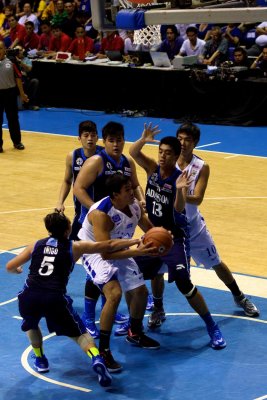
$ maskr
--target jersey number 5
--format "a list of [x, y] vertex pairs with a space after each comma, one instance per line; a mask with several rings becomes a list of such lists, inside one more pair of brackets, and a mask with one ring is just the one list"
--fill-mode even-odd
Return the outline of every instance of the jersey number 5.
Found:
[[44, 256], [43, 260], [41, 264], [41, 267], [38, 272], [39, 272], [39, 274], [43, 276], [47, 276], [51, 275], [54, 269], [54, 267], [53, 263], [55, 259], [55, 257], [48, 256]]

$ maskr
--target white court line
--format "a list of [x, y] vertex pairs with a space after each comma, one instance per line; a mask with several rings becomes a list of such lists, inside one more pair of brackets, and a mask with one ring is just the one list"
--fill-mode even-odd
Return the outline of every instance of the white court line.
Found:
[[267, 197], [267, 196], [234, 196], [230, 196], [228, 197], [205, 197], [205, 200], [232, 200], [249, 199], [266, 199]]
[[[3, 214], [8, 214], [24, 212], [30, 212], [35, 211], [50, 210], [55, 208], [53, 207], [48, 207], [44, 208], [40, 208], [28, 209], [16, 210], [10, 211], [6, 211], [0, 212], [1, 216]], [[73, 208], [73, 206], [65, 206], [65, 208]]]
[[[267, 197], [267, 196], [231, 196], [227, 197], [205, 197], [206, 200], [230, 200], [251, 199], [266, 199]], [[24, 212], [40, 211], [45, 210], [50, 210], [54, 208], [52, 207], [48, 207], [46, 208], [42, 208], [26, 209], [7, 211], [0, 211], [0, 215], [7, 214], [19, 213]], [[73, 208], [73, 206], [65, 206], [65, 208]], [[3, 251], [1, 250], [0, 250], [1, 253]]]
[[225, 157], [223, 158], [225, 159], [227, 159], [239, 157], [241, 156], [238, 154], [233, 154], [233, 155]]
[[[46, 381], [46, 382], [65, 387], [75, 390], [81, 391], [84, 392], [88, 392], [86, 393], [93, 391], [90, 389], [81, 387], [58, 381], [47, 377], [47, 376], [42, 375], [34, 370], [29, 366], [27, 358], [32, 349], [30, 345], [22, 354], [21, 359], [21, 363], [24, 369], [32, 375], [39, 379]], [[44, 341], [56, 335], [53, 333], [48, 335], [43, 338]]]
[[[68, 134], [70, 135], [47, 132], [41, 132], [35, 131], [23, 130], [23, 132], [36, 135], [36, 134], [57, 136], [70, 137], [77, 137], [77, 135], [73, 134]], [[205, 150], [201, 150], [201, 148], [206, 147], [213, 146], [211, 145], [221, 144], [221, 142], [213, 142], [215, 143], [206, 144], [199, 146], [196, 147], [196, 149], [200, 151], [205, 151], [220, 154], [232, 154], [234, 153], [222, 151]], [[261, 156], [246, 154], [234, 154], [236, 156], [242, 156], [254, 158], [262, 158], [266, 159], [267, 157], [267, 156]], [[150, 143], [146, 145], [154, 146], [152, 147], [158, 146], [158, 144], [154, 144]], [[125, 141], [125, 143], [135, 143], [132, 141]]]
[[0, 307], [1, 306], [8, 304], [12, 302], [17, 301], [18, 298], [16, 297], [14, 298], [13, 298], [4, 302], [0, 303]]
[[220, 142], [215, 142], [207, 144], [206, 144], [199, 146], [196, 147], [196, 149], [199, 149], [215, 145], [220, 144], [222, 143]]
[[[29, 354], [32, 350], [32, 348], [30, 345], [22, 354], [21, 359], [21, 363], [23, 367], [29, 373], [37, 378], [53, 384], [85, 392], [90, 392], [93, 390], [77, 386], [51, 379], [45, 376], [38, 373], [29, 366], [28, 362], [28, 358]], [[212, 316], [227, 318], [232, 318], [242, 320], [246, 320], [255, 323], [255, 322], [260, 323], [267, 324], [267, 320], [254, 319], [247, 317], [238, 316], [225, 314], [212, 314]], [[198, 313], [166, 313], [166, 316], [194, 316], [199, 317]], [[43, 338], [44, 341], [51, 338], [55, 336], [55, 333], [53, 333], [48, 335]], [[265, 399], [266, 397], [260, 398], [255, 400]], [[146, 314], [145, 317], [149, 317], [149, 314]]]

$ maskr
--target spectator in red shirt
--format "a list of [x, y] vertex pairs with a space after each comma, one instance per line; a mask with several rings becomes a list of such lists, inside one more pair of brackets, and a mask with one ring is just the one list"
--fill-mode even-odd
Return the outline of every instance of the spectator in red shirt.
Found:
[[102, 58], [106, 57], [105, 52], [105, 51], [110, 50], [120, 51], [123, 55], [124, 51], [124, 43], [123, 39], [119, 36], [118, 32], [114, 31], [107, 31], [105, 36], [101, 41], [101, 45], [100, 50], [97, 56], [100, 58]]
[[51, 25], [49, 20], [42, 20], [40, 26], [41, 32], [42, 32], [39, 39], [39, 43], [38, 50], [47, 51], [48, 51], [50, 42], [53, 36], [52, 34]]
[[62, 32], [62, 28], [59, 26], [53, 26], [52, 29], [52, 37], [49, 44], [49, 49], [47, 50], [54, 52], [59, 52], [59, 51], [63, 52], [67, 52], [68, 49], [71, 43], [71, 39], [69, 36]]
[[19, 44], [22, 44], [27, 32], [24, 26], [19, 24], [15, 16], [11, 15], [10, 17], [9, 15], [8, 21], [10, 28], [10, 33], [11, 45], [10, 47], [11, 49], [15, 47]]
[[94, 42], [91, 38], [86, 36], [85, 28], [82, 26], [78, 26], [75, 32], [76, 38], [72, 41], [68, 51], [72, 53], [72, 58], [76, 60], [84, 60], [86, 56], [91, 55], [94, 51]]
[[25, 23], [25, 28], [27, 33], [23, 40], [22, 44], [26, 52], [30, 51], [28, 50], [38, 49], [39, 43], [39, 37], [34, 31], [34, 23], [31, 21], [29, 21]]

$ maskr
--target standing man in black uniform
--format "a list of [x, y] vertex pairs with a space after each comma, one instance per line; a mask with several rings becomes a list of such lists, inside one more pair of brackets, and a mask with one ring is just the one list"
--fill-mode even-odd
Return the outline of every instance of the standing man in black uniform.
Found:
[[17, 87], [22, 100], [22, 101], [27, 103], [29, 101], [28, 96], [24, 93], [20, 71], [14, 63], [10, 59], [6, 57], [6, 50], [4, 42], [0, 40], [0, 153], [3, 153], [3, 142], [2, 133], [3, 115], [5, 110], [11, 139], [14, 145], [15, 149], [22, 150], [25, 148], [21, 140], [21, 134], [18, 116], [17, 93]]

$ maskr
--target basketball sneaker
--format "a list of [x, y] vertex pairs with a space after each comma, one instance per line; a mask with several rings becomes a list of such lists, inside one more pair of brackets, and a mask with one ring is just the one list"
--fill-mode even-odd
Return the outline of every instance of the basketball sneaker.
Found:
[[154, 303], [153, 296], [154, 295], [150, 294], [149, 293], [147, 301], [146, 310], [151, 311], [154, 309]]
[[159, 328], [166, 319], [165, 312], [163, 308], [157, 309], [154, 306], [154, 312], [153, 310], [148, 319], [148, 327], [151, 329]]
[[118, 324], [126, 324], [124, 323], [128, 322], [129, 318], [129, 315], [124, 314], [120, 313], [116, 313], [115, 318], [115, 323]]
[[226, 347], [226, 342], [222, 335], [222, 334], [217, 324], [216, 323], [213, 327], [208, 329], [208, 333], [211, 339], [210, 344], [210, 345], [212, 348], [217, 350], [222, 349]]
[[94, 371], [98, 376], [98, 380], [100, 385], [104, 387], [107, 387], [111, 385], [112, 379], [112, 378], [107, 369], [104, 363], [104, 360], [98, 355], [92, 358], [92, 367]]
[[34, 366], [37, 371], [37, 372], [44, 373], [49, 372], [49, 364], [47, 359], [45, 355], [41, 356], [43, 357], [38, 357], [34, 355], [33, 356], [34, 359], [35, 357]]
[[128, 331], [130, 327], [130, 321], [128, 320], [123, 324], [122, 324], [116, 329], [115, 330], [114, 335], [117, 336], [124, 336], [128, 334]]
[[156, 349], [160, 348], [160, 343], [144, 334], [143, 332], [140, 334], [133, 334], [131, 331], [131, 329], [129, 329], [128, 334], [126, 338], [126, 341], [136, 346], [141, 347], [147, 349]]
[[100, 335], [99, 329], [97, 327], [94, 321], [93, 322], [89, 319], [86, 319], [84, 314], [83, 313], [82, 320], [85, 326], [86, 330], [94, 339], [98, 339]]
[[238, 307], [243, 308], [245, 315], [249, 316], [250, 317], [259, 317], [260, 313], [259, 309], [242, 293], [240, 296], [235, 296], [234, 299], [235, 302]]
[[103, 360], [108, 371], [108, 372], [113, 373], [114, 373], [118, 372], [122, 370], [122, 366], [117, 362], [114, 359], [110, 350], [105, 350], [101, 352], [100, 351], [100, 355]]

